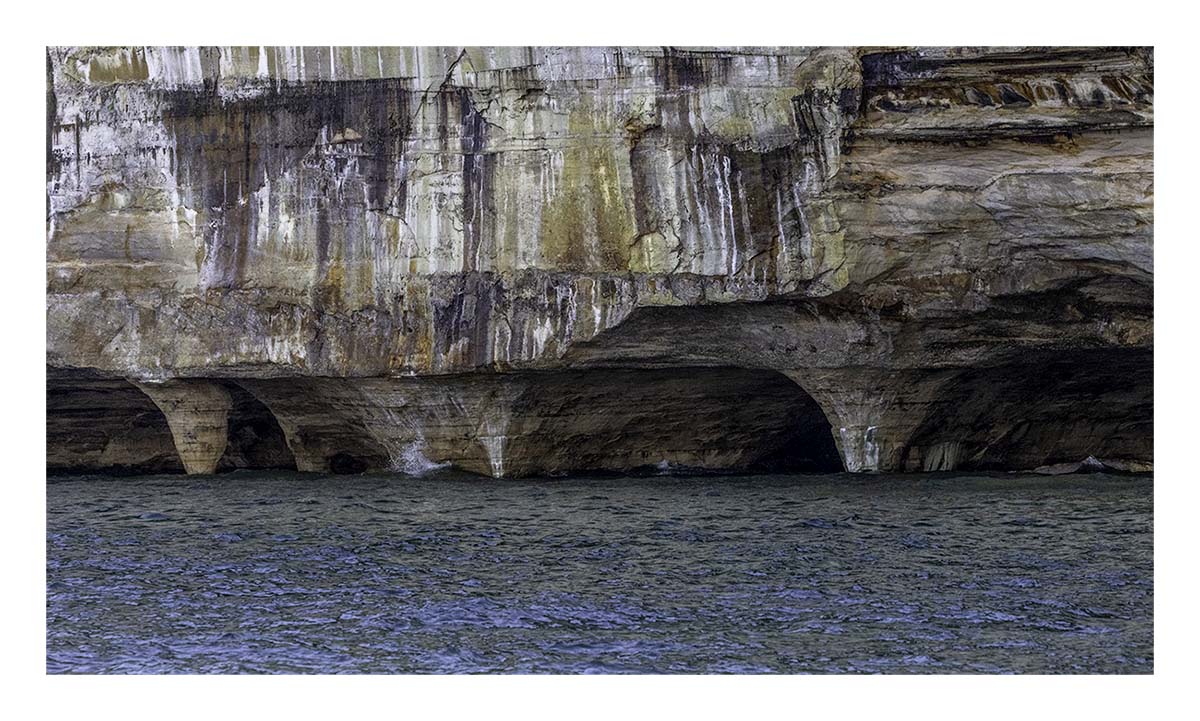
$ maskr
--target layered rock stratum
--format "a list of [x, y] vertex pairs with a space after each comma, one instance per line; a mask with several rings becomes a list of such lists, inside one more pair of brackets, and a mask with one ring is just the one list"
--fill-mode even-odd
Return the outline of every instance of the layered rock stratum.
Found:
[[906, 470], [1017, 469], [1098, 459], [1141, 469], [1152, 463], [1153, 245], [1153, 52], [1143, 48], [127, 48], [51, 48], [47, 54], [47, 282], [48, 466], [53, 470], [209, 472], [234, 468], [296, 468], [303, 471], [424, 470], [443, 465], [494, 476], [675, 468], [726, 470]]

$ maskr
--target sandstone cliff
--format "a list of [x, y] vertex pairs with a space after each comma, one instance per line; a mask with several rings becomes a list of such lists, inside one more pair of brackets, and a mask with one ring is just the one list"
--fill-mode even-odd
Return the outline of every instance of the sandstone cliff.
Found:
[[292, 466], [306, 471], [421, 470], [441, 463], [495, 476], [657, 466], [874, 470], [1035, 467], [1085, 458], [1152, 461], [1153, 54], [1138, 48], [683, 49], [661, 48], [55, 48], [47, 53], [47, 182], [48, 464], [55, 469], [181, 470]]

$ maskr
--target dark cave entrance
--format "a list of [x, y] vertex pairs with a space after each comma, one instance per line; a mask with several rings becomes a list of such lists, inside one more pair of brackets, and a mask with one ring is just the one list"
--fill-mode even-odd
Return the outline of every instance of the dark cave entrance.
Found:
[[351, 454], [344, 452], [337, 452], [328, 459], [330, 473], [337, 475], [351, 475], [365, 473], [370, 467], [368, 461]]
[[840, 472], [843, 467], [827, 417], [813, 398], [795, 382], [777, 371], [731, 367], [689, 367], [646, 369], [603, 368], [536, 374], [513, 414], [518, 420], [513, 448], [540, 449], [531, 466], [552, 473], [584, 470], [653, 472], [666, 468], [680, 472], [756, 473], [761, 472]]
[[[47, 472], [52, 473], [98, 472], [123, 475], [185, 472], [165, 414], [146, 393], [129, 381], [86, 369], [68, 369], [47, 367]], [[239, 469], [296, 469], [296, 463], [278, 421], [268, 408], [235, 383], [219, 383], [233, 401], [228, 415], [227, 446], [217, 466], [218, 473]]]
[[297, 470], [295, 457], [287, 444], [286, 437], [275, 416], [264, 404], [247, 391], [234, 383], [225, 383], [221, 386], [228, 392], [233, 402], [228, 418], [228, 444], [218, 466], [218, 472], [240, 469], [260, 469]]
[[746, 466], [745, 470], [752, 472], [771, 472], [837, 473], [844, 470], [842, 458], [835, 442], [832, 428], [822, 408], [808, 393], [790, 378], [776, 371], [755, 371], [755, 376], [746, 380], [761, 384], [760, 388], [753, 389], [754, 399], [745, 401], [744, 407], [735, 407], [738, 423], [750, 427], [759, 413], [779, 413], [777, 424], [770, 424], [761, 453]]
[[1151, 349], [1129, 348], [1125, 349], [1091, 349], [1029, 353], [1018, 362], [966, 370], [940, 392], [941, 402], [912, 437], [909, 465], [918, 468], [916, 455], [947, 441], [956, 443], [957, 468], [968, 470], [1000, 470], [1029, 469], [1048, 464], [1078, 462], [1089, 456], [1105, 459], [1149, 461], [1153, 456], [1153, 353]]
[[111, 377], [89, 370], [51, 368], [47, 367], [46, 449], [48, 473], [96, 472], [119, 474], [184, 473], [184, 468], [176, 449], [166, 417], [157, 406], [143, 391], [124, 379]]

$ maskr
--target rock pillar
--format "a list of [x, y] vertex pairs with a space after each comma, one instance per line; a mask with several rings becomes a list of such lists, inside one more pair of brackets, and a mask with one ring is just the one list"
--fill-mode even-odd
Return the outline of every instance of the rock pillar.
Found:
[[360, 415], [355, 413], [357, 396], [345, 382], [334, 380], [316, 382], [309, 379], [245, 379], [238, 383], [267, 408], [274, 417], [284, 435], [285, 441], [293, 456], [297, 470], [301, 472], [324, 473], [330, 471], [330, 458], [338, 452], [350, 452], [354, 455], [362, 455], [358, 441], [368, 436]]
[[[937, 392], [956, 374], [950, 371], [919, 371], [872, 368], [840, 368], [836, 369], [798, 369], [782, 371], [803, 387], [821, 406], [829, 423], [846, 471], [854, 472], [901, 471], [914, 459], [909, 458], [910, 442], [914, 434], [941, 402]], [[938, 460], [939, 468], [957, 459], [957, 452], [948, 446]]]
[[188, 474], [209, 474], [215, 471], [228, 443], [228, 415], [232, 405], [231, 396], [219, 385], [208, 381], [186, 380], [173, 380], [162, 382], [134, 382], [149, 397], [166, 417], [177, 452]]

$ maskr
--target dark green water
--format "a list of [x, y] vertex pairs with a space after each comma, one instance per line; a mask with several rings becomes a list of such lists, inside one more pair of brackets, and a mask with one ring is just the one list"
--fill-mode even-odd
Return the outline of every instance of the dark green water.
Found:
[[695, 672], [1145, 673], [1153, 671], [1152, 481], [1149, 477], [895, 476], [789, 476], [495, 481], [475, 478], [337, 477], [236, 474], [212, 477], [54, 478], [48, 486], [47, 670], [54, 673], [418, 672]]

